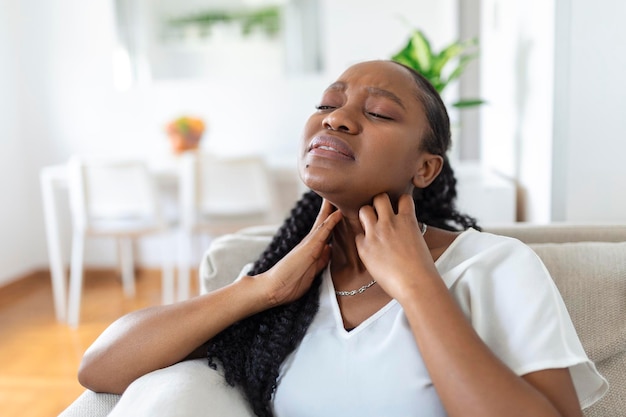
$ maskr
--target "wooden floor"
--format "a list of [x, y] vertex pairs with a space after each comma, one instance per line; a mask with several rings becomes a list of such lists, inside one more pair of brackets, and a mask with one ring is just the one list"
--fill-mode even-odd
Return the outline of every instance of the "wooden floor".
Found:
[[[73, 401], [84, 389], [77, 383], [76, 374], [83, 352], [110, 323], [125, 313], [147, 306], [160, 304], [161, 299], [160, 284], [160, 272], [154, 271], [137, 271], [137, 296], [133, 299], [125, 299], [119, 278], [113, 271], [87, 271], [85, 279], [80, 325], [76, 330], [55, 321], [50, 279], [48, 273], [38, 273], [0, 288], [0, 417], [55, 417]], [[191, 288], [197, 292], [197, 284]]]

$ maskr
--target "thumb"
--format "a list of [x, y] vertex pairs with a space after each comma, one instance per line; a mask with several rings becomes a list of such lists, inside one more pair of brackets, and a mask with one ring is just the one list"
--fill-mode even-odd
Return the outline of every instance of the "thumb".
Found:
[[355, 243], [358, 251], [360, 252], [363, 247], [365, 243], [365, 233], [360, 233], [355, 236]]

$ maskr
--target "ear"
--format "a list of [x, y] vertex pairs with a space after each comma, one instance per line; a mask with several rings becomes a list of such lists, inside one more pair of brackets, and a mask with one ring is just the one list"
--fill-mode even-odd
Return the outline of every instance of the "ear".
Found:
[[441, 171], [444, 163], [443, 157], [429, 153], [425, 153], [420, 156], [417, 167], [416, 173], [413, 178], [413, 185], [418, 188], [425, 188], [431, 184], [434, 181]]

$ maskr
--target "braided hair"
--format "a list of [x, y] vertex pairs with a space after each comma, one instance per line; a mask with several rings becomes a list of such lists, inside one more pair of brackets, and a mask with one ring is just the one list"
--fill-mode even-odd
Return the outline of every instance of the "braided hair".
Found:
[[[207, 355], [210, 367], [217, 369], [218, 364], [222, 369], [227, 383], [240, 388], [257, 416], [268, 417], [273, 416], [271, 404], [281, 365], [290, 353], [294, 351], [304, 336], [318, 309], [321, 278], [320, 272], [304, 296], [294, 302], [269, 309], [238, 322], [221, 332], [207, 343]], [[425, 151], [444, 157], [444, 165], [438, 177], [426, 189], [416, 189], [413, 194], [418, 219], [427, 224], [449, 230], [473, 228], [479, 229], [474, 218], [459, 213], [455, 208], [456, 190], [456, 180], [446, 155], [450, 142], [450, 127], [447, 111], [438, 93], [424, 77], [406, 66], [412, 75], [417, 87], [417, 98], [422, 104], [427, 117], [429, 128], [422, 138], [422, 145]], [[309, 232], [321, 207], [322, 198], [313, 191], [309, 191], [298, 201], [268, 246], [253, 265], [247, 275], [256, 275], [267, 271], [295, 247]]]

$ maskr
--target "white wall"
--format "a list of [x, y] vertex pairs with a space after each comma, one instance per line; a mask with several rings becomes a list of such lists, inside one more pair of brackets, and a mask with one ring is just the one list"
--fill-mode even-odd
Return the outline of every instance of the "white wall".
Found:
[[[74, 151], [119, 152], [145, 153], [146, 148], [165, 153], [169, 150], [162, 128], [167, 121], [182, 112], [191, 112], [205, 117], [209, 125], [206, 145], [219, 152], [259, 151], [271, 155], [278, 152], [290, 155], [295, 151], [303, 122], [313, 109], [322, 88], [350, 64], [363, 59], [387, 58], [406, 41], [411, 26], [402, 23], [405, 16], [410, 23], [424, 27], [438, 44], [450, 41], [455, 35], [454, 0], [440, 1], [435, 7], [429, 1], [391, 0], [382, 12], [374, 1], [370, 6], [361, 1], [321, 1], [322, 39], [323, 60], [327, 63], [326, 71], [320, 75], [276, 79], [258, 78], [252, 74], [247, 78], [228, 78], [162, 82], [120, 93], [113, 89], [111, 61], [115, 40], [111, 7], [108, 1], [102, 0], [87, 5], [75, 0], [55, 0], [55, 15], [52, 29], [56, 36], [52, 47], [57, 58], [53, 67], [55, 111], [52, 117], [57, 128], [54, 140], [62, 145], [57, 154], [62, 159]], [[375, 30], [363, 22], [377, 21]]]
[[457, 21], [457, 0], [439, 0], [435, 2], [427, 0], [387, 0], [382, 3], [378, 1], [348, 0], [322, 0], [322, 28], [323, 42], [322, 49], [329, 73], [335, 75], [344, 70], [346, 66], [364, 59], [388, 58], [405, 44], [412, 29], [420, 26], [428, 35], [437, 49], [455, 40], [458, 32]]
[[626, 101], [626, 57], [624, 53], [626, 42], [626, 2], [615, 0], [599, 0], [592, 2], [581, 0], [557, 0], [557, 57], [556, 66], [557, 82], [555, 132], [553, 219], [580, 222], [591, 221], [626, 222]]
[[[457, 113], [459, 133], [453, 146], [456, 146], [458, 158], [465, 161], [479, 161], [481, 152], [481, 137], [480, 106], [466, 109]], [[481, 28], [481, 0], [459, 0], [458, 20], [459, 24], [459, 40], [477, 38], [479, 43], [478, 50], [482, 48], [480, 36]], [[459, 97], [464, 99], [475, 98], [482, 98], [480, 79], [480, 54], [478, 59], [470, 62], [459, 80]]]
[[554, 57], [554, 5], [552, 0], [482, 0], [481, 20], [481, 96], [489, 102], [482, 108], [482, 160], [484, 164], [516, 182], [520, 190], [518, 215], [523, 221], [550, 222], [552, 160], [553, 104], [554, 84], [553, 79]]
[[[349, 64], [362, 59], [387, 58], [404, 44], [412, 25], [419, 25], [431, 35], [436, 46], [451, 42], [456, 36], [456, 0], [432, 1], [388, 0], [382, 9], [379, 2], [320, 0], [322, 26], [322, 49], [327, 67], [325, 73], [314, 76], [273, 79], [246, 78], [192, 81], [161, 82], [120, 93], [114, 89], [112, 59], [115, 42], [112, 0], [2, 0], [0, 5], [0, 127], [3, 132], [0, 159], [0, 187], [9, 200], [0, 207], [0, 283], [31, 269], [47, 267], [47, 249], [44, 236], [43, 218], [38, 176], [42, 166], [65, 162], [72, 153], [141, 155], [156, 157], [169, 155], [168, 143], [162, 129], [166, 122], [184, 112], [197, 114], [207, 120], [209, 127], [204, 146], [221, 153], [261, 152], [271, 160], [295, 159], [301, 127], [316, 103], [323, 88]], [[87, 250], [87, 261], [92, 265], [109, 264], [112, 260], [112, 247], [105, 245], [96, 250]], [[69, 254], [69, 222], [66, 217], [62, 225], [65, 230], [64, 254]]]
[[25, 16], [21, 5], [16, 1], [2, 1], [0, 5], [0, 92], [0, 127], [2, 134], [0, 138], [0, 190], [3, 196], [0, 206], [0, 283], [8, 281], [29, 272], [36, 265], [41, 265], [45, 259], [45, 248], [41, 245], [43, 226], [40, 204], [37, 172], [34, 168], [40, 154], [47, 152], [39, 146], [42, 142], [36, 137], [44, 128], [46, 118], [42, 116], [42, 102], [45, 102], [45, 89], [41, 82], [41, 77], [30, 79], [30, 75], [40, 63], [34, 61], [35, 56], [24, 53], [24, 49], [35, 46], [23, 26], [37, 24], [37, 15]]
[[517, 182], [520, 190], [519, 216], [522, 220], [539, 223], [554, 221], [587, 222], [626, 222], [626, 194], [622, 183], [626, 178], [626, 164], [622, 161], [626, 151], [626, 83], [622, 80], [626, 69], [626, 57], [622, 52], [626, 43], [626, 27], [622, 24], [626, 14], [626, 4], [616, 0], [589, 2], [582, 0], [483, 0], [481, 18], [481, 85], [483, 96], [490, 103], [482, 108], [482, 162]]

